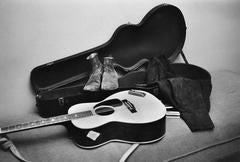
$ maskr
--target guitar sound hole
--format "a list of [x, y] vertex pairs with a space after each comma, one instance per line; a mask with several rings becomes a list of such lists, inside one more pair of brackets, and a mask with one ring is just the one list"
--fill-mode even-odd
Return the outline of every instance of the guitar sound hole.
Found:
[[114, 111], [114, 109], [110, 107], [107, 107], [103, 106], [105, 107], [100, 107], [95, 110], [96, 114], [101, 115], [105, 116], [103, 115], [109, 115], [113, 113]]

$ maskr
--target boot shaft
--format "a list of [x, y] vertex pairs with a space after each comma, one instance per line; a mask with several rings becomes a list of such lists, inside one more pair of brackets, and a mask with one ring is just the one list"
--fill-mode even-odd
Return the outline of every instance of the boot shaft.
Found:
[[113, 57], [109, 56], [110, 57], [104, 57], [104, 71], [108, 72], [107, 71], [109, 72], [114, 71], [115, 71], [113, 63]]
[[100, 61], [97, 53], [94, 53], [90, 54], [87, 58], [87, 60], [89, 60], [92, 66], [92, 71], [95, 71], [97, 69], [102, 68], [102, 63]]

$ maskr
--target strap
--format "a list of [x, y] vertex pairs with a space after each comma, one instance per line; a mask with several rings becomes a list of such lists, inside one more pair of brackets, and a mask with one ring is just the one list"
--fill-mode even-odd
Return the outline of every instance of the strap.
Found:
[[125, 162], [130, 155], [135, 151], [140, 144], [138, 143], [136, 143], [132, 145], [123, 155], [119, 161], [120, 162]]
[[7, 138], [9, 137], [6, 136], [4, 137], [0, 136], [0, 144], [1, 148], [5, 151], [10, 150], [13, 155], [19, 160], [22, 162], [31, 162], [27, 160], [21, 155], [21, 154], [11, 140]]
[[182, 50], [180, 53], [183, 59], [186, 64], [189, 64], [186, 58], [184, 53], [183, 52]]
[[138, 61], [138, 62], [133, 65], [129, 67], [125, 67], [117, 63], [114, 63], [114, 68], [117, 69], [118, 69], [125, 72], [130, 72], [135, 71], [137, 70], [145, 67], [146, 68], [149, 62], [149, 60], [145, 58], [142, 59]]

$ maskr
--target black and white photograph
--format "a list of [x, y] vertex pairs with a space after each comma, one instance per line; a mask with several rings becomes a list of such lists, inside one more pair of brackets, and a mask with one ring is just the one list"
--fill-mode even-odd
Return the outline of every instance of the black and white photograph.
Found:
[[173, 0], [42, 0], [0, 0], [0, 162], [194, 162], [240, 162], [240, 4], [238, 0], [185, 0], [179, 1]]

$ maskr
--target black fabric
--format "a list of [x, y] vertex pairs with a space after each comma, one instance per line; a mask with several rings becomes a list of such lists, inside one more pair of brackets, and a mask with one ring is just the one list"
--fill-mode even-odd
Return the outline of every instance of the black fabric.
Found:
[[213, 128], [214, 126], [212, 121], [209, 116], [208, 111], [210, 107], [205, 101], [203, 95], [201, 87], [198, 81], [186, 78], [178, 77], [176, 78], [172, 78], [168, 80], [171, 82], [171, 88], [173, 92], [175, 101], [178, 103], [178, 110], [180, 111], [181, 117], [186, 123], [192, 131], [208, 130]]
[[165, 78], [173, 77], [174, 76], [174, 72], [173, 71], [170, 67], [169, 63], [165, 56], [160, 56], [159, 58], [153, 57], [150, 61], [147, 70], [147, 80], [148, 84], [151, 83], [153, 83], [161, 80]]
[[152, 58], [149, 63], [149, 67], [147, 70], [147, 84], [152, 84], [157, 83], [159, 90], [155, 95], [166, 103], [172, 105], [180, 112], [180, 116], [186, 123], [191, 130], [192, 131], [200, 131], [213, 129], [214, 125], [208, 113], [210, 109], [210, 101], [209, 99], [211, 91], [211, 80], [202, 78], [203, 79], [194, 79], [180, 76], [172, 70], [170, 65], [167, 60], [164, 56], [157, 58]]

